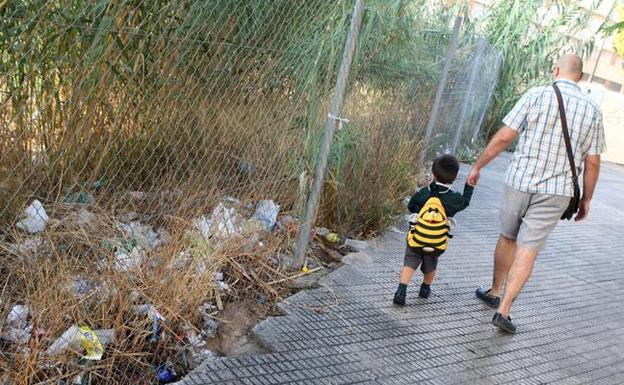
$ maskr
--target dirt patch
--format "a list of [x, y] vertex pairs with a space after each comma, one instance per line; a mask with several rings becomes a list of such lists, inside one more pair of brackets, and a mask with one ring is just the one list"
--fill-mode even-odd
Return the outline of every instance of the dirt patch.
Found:
[[230, 357], [235, 357], [244, 355], [261, 354], [269, 352], [256, 341], [251, 332], [251, 328], [261, 320], [270, 315], [273, 315], [272, 307], [247, 300], [232, 302], [225, 305], [223, 310], [219, 315], [220, 322], [218, 335], [207, 342], [210, 349], [217, 352], [222, 355]]

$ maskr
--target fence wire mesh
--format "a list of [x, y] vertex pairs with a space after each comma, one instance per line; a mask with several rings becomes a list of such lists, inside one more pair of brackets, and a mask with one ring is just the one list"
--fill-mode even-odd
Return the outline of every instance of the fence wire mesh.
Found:
[[[221, 317], [226, 302], [262, 297], [270, 304], [286, 292], [284, 260], [292, 251], [295, 230], [284, 220], [282, 232], [258, 232], [248, 219], [276, 201], [282, 214], [301, 216], [319, 149], [319, 143], [351, 18], [353, 1], [308, 0], [242, 1], [58, 1], [2, 1], [0, 8], [0, 287], [1, 372], [14, 384], [83, 382], [93, 384], [152, 383], [156, 367], [173, 360], [179, 373], [185, 373], [205, 350], [205, 339], [223, 353], [227, 350], [208, 338], [207, 325]], [[317, 222], [351, 235], [368, 234], [383, 227], [401, 208], [401, 199], [415, 189], [421, 141], [450, 37], [450, 10], [428, 2], [369, 0], [333, 145]], [[459, 143], [468, 147], [490, 90], [487, 79], [469, 75], [479, 43], [469, 37], [460, 46], [447, 89], [444, 118], [436, 129], [436, 147], [449, 148], [453, 135], [439, 133], [455, 128], [465, 100], [469, 100]], [[87, 365], [74, 354], [49, 355], [50, 345], [73, 324], [116, 330], [117, 337], [97, 364]], [[150, 304], [163, 317], [140, 317], [136, 306]], [[10, 317], [17, 303], [28, 308], [25, 317]], [[26, 207], [35, 213], [30, 222], [20, 216]], [[477, 59], [490, 64], [491, 49]], [[202, 237], [207, 232], [229, 240]]]
[[430, 118], [434, 120], [432, 147], [436, 153], [449, 152], [457, 154], [460, 158], [468, 160], [477, 155], [483, 138], [480, 134], [497, 83], [502, 57], [483, 37], [469, 35], [464, 37], [464, 42], [455, 53], [451, 62], [448, 78], [441, 96], [441, 105], [436, 115]]

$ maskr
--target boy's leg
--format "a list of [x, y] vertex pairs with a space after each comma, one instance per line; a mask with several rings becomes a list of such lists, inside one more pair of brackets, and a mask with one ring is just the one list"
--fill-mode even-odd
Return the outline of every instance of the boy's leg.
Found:
[[406, 246], [405, 256], [404, 261], [404, 265], [401, 271], [400, 282], [397, 290], [395, 293], [393, 301], [396, 304], [401, 306], [405, 305], [405, 302], [407, 286], [409, 283], [416, 269], [421, 265], [422, 261], [422, 256], [416, 253], [408, 246]]
[[431, 292], [430, 286], [434, 278], [436, 273], [438, 260], [438, 256], [433, 256], [427, 255], [423, 257], [423, 262], [421, 266], [421, 269], [424, 275], [423, 282], [420, 288], [419, 297], [423, 298], [427, 298], [430, 296]]
[[415, 269], [409, 266], [403, 266], [400, 276], [400, 284], [408, 285], [415, 271]]
[[424, 273], [423, 284], [427, 285], [431, 285], [434, 279], [436, 274], [436, 270], [435, 270], [425, 274]]

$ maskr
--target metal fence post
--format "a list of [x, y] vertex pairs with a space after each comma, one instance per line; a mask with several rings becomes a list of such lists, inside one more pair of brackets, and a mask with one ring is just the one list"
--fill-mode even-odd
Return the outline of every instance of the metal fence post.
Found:
[[346, 85], [350, 70], [358, 36], [361, 28], [365, 4], [365, 0], [356, 0], [353, 10], [351, 25], [345, 46], [338, 76], [335, 86], [330, 108], [320, 146], [320, 150], [315, 169], [315, 175], [306, 203], [304, 216], [300, 228], [296, 243], [295, 254], [295, 263], [299, 266], [303, 266], [305, 258], [305, 254], [310, 238], [311, 229], [315, 222], [318, 206], [331, 146], [333, 136], [344, 97]]
[[428, 153], [431, 140], [433, 134], [433, 130], [437, 121], [438, 112], [447, 81], [451, 62], [455, 54], [460, 29], [463, 21], [463, 17], [458, 15], [455, 19], [453, 30], [441, 76], [439, 80], [435, 98], [428, 123], [425, 132], [425, 136], [423, 142], [423, 147], [420, 158], [420, 164], [423, 164]]

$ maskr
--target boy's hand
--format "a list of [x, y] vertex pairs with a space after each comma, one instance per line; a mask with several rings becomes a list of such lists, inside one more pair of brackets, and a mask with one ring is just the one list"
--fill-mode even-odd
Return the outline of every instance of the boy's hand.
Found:
[[480, 170], [476, 168], [473, 167], [470, 172], [467, 178], [467, 184], [473, 187], [475, 187], [478, 183], [480, 176]]

